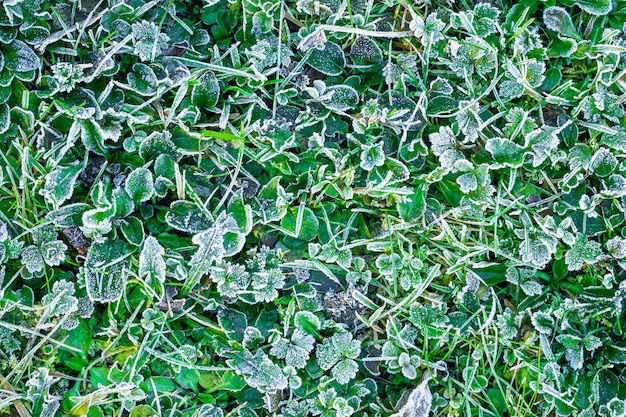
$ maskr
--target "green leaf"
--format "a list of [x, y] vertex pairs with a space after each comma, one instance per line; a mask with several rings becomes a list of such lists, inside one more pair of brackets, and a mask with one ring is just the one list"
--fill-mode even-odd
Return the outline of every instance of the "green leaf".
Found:
[[139, 203], [147, 201], [151, 198], [154, 192], [154, 184], [152, 172], [146, 168], [137, 168], [128, 175], [125, 185], [125, 190], [135, 203]]
[[45, 182], [44, 187], [40, 192], [41, 195], [56, 208], [60, 207], [63, 203], [71, 197], [74, 191], [75, 184], [78, 177], [82, 171], [83, 167], [81, 161], [76, 161], [70, 165], [64, 166], [58, 166], [52, 171], [45, 176]]
[[194, 87], [192, 92], [191, 99], [192, 104], [207, 109], [213, 108], [218, 102], [220, 95], [220, 86], [215, 74], [211, 71], [207, 71], [203, 76], [198, 79], [199, 84]]
[[331, 110], [339, 112], [343, 112], [355, 108], [359, 102], [359, 95], [355, 89], [346, 85], [338, 85], [336, 86], [332, 86], [328, 88], [320, 101], [322, 105]]
[[21, 259], [22, 263], [31, 274], [37, 273], [43, 270], [45, 266], [44, 260], [37, 246], [31, 245], [24, 250], [21, 255]]
[[165, 155], [170, 157], [174, 161], [178, 161], [180, 157], [178, 149], [171, 139], [171, 135], [167, 130], [162, 132], [153, 132], [142, 141], [139, 147], [139, 154], [144, 161], [148, 161]]
[[495, 138], [488, 139], [485, 145], [485, 149], [491, 154], [493, 158], [500, 166], [507, 167], [518, 168], [523, 164], [524, 158], [524, 149], [509, 139]]
[[192, 233], [196, 233], [206, 230], [210, 227], [210, 221], [200, 208], [192, 202], [184, 200], [177, 200], [172, 203], [165, 217], [166, 223], [172, 227], [180, 231]]
[[545, 9], [543, 13], [543, 21], [547, 28], [556, 32], [566, 37], [570, 37], [575, 39], [580, 40], [581, 38], [574, 26], [570, 15], [565, 8], [557, 6], [553, 6]]
[[0, 105], [0, 134], [4, 133], [9, 129], [10, 125], [10, 110], [9, 106], [5, 103], [1, 104]]
[[121, 298], [126, 284], [128, 259], [126, 255], [125, 245], [123, 241], [109, 239], [102, 242], [97, 242], [93, 243], [89, 250], [84, 266], [80, 269], [80, 277], [86, 285], [88, 297], [93, 301], [108, 302], [112, 302]]
[[2, 52], [4, 56], [5, 64], [4, 63], [5, 68], [13, 71], [22, 73], [39, 69], [41, 63], [38, 55], [25, 43], [19, 40], [15, 39], [10, 44], [2, 46]]
[[166, 265], [163, 256], [165, 254], [165, 250], [153, 236], [149, 236], [145, 241], [139, 259], [139, 276], [144, 277], [149, 284], [158, 284], [160, 285], [165, 282], [166, 274]]
[[291, 236], [302, 240], [309, 241], [313, 240], [318, 235], [319, 223], [317, 217], [310, 208], [309, 208], [302, 205], [297, 208], [290, 208], [285, 216], [281, 221], [281, 227], [287, 231]]
[[609, 14], [613, 7], [612, 0], [575, 0], [575, 4], [579, 6], [583, 10], [590, 14], [598, 16], [605, 15]]
[[120, 228], [124, 236], [128, 242], [136, 246], [141, 245], [144, 239], [145, 234], [143, 224], [137, 217], [132, 216], [127, 218], [121, 223]]
[[47, 242], [43, 243], [40, 249], [44, 260], [47, 265], [52, 266], [59, 266], [64, 261], [66, 257], [65, 252], [68, 248], [63, 241], [57, 240]]
[[602, 253], [601, 244], [594, 241], [589, 241], [586, 235], [579, 233], [577, 235], [576, 241], [572, 248], [565, 253], [565, 262], [567, 265], [569, 271], [577, 271], [582, 269], [584, 263], [594, 263]]
[[346, 63], [344, 53], [340, 46], [332, 42], [325, 42], [325, 48], [321, 50], [315, 48], [311, 52], [307, 62], [310, 66], [324, 75], [333, 76], [340, 75], [345, 67]]
[[383, 150], [383, 142], [379, 142], [371, 145], [361, 145], [360, 164], [361, 168], [367, 171], [371, 171], [377, 166], [381, 166], [384, 164], [386, 156]]

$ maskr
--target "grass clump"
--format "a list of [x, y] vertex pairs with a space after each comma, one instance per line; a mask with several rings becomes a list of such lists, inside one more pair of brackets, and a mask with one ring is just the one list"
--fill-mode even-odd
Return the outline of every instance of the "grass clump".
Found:
[[305, 417], [310, 416], [622, 416], [626, 415], [625, 272], [626, 121], [625, 114], [626, 2], [605, 0], [453, 2], [330, 0], [79, 1], [11, 0], [0, 6], [0, 414], [27, 416]]

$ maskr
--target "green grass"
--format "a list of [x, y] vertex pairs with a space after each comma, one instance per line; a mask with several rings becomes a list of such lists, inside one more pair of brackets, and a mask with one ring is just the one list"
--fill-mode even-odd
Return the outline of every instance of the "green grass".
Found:
[[340, 0], [82, 1], [16, 0], [0, 6], [0, 415], [38, 416], [322, 417], [348, 416], [621, 417], [626, 416], [625, 273], [626, 120], [625, 115], [626, 1], [616, 1], [428, 2]]

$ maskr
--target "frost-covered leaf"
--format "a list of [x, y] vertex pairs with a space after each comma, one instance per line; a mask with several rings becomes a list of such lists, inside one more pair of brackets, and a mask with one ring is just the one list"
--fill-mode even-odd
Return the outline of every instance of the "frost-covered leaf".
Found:
[[519, 253], [523, 261], [531, 263], [540, 269], [542, 269], [551, 261], [553, 253], [556, 253], [556, 239], [550, 236], [544, 235], [540, 235], [536, 237], [524, 239], [520, 244]]
[[252, 287], [254, 290], [254, 297], [257, 302], [271, 302], [279, 296], [278, 290], [283, 288], [285, 284], [285, 276], [280, 268], [272, 268], [270, 269], [265, 269], [261, 271], [254, 272], [251, 274], [252, 282]]
[[348, 383], [351, 380], [355, 378], [358, 370], [358, 364], [354, 360], [350, 359], [344, 359], [335, 365], [332, 370], [332, 375], [338, 383], [343, 385]]
[[165, 254], [165, 250], [153, 235], [145, 239], [139, 259], [139, 277], [146, 277], [148, 283], [164, 283], [166, 276], [166, 264], [163, 255]]
[[531, 317], [531, 321], [532, 323], [539, 333], [550, 335], [553, 331], [555, 324], [554, 318], [550, 314], [543, 312], [538, 311], [534, 313]]
[[218, 292], [224, 297], [233, 298], [237, 296], [239, 292], [246, 289], [250, 280], [250, 276], [243, 265], [233, 264], [228, 262], [224, 262], [211, 270], [211, 280], [216, 283]]
[[488, 139], [485, 145], [485, 149], [489, 152], [497, 163], [503, 165], [501, 166], [516, 168], [522, 165], [524, 158], [524, 149], [509, 139], [495, 138]]
[[203, 404], [198, 411], [197, 417], [223, 417], [224, 413], [222, 409], [210, 404]]
[[[359, 340], [354, 340], [352, 334], [347, 332], [341, 332], [333, 335], [332, 337], [324, 339], [323, 343], [317, 346], [316, 354], [318, 365], [325, 370], [331, 369], [339, 361], [352, 360], [357, 358], [361, 351], [361, 344]], [[341, 368], [349, 374], [352, 368], [351, 364], [343, 364]]]
[[31, 245], [22, 252], [21, 257], [22, 263], [31, 274], [40, 272], [44, 269], [45, 265], [44, 260], [38, 247], [33, 245]]
[[350, 49], [350, 55], [357, 63], [371, 64], [381, 62], [383, 58], [382, 51], [376, 42], [370, 38], [362, 36], [358, 36], [355, 40]]
[[7, 45], [2, 45], [2, 53], [4, 56], [4, 67], [15, 72], [23, 73], [39, 69], [41, 63], [38, 55], [25, 43], [17, 39], [15, 39]]
[[211, 265], [221, 263], [223, 259], [227, 254], [224, 237], [229, 232], [237, 233], [238, 229], [237, 224], [231, 216], [221, 215], [210, 228], [204, 231], [196, 234], [192, 237], [192, 242], [199, 247], [191, 259], [188, 265], [192, 266], [194, 271], [200, 275], [203, 275], [209, 272]]
[[66, 256], [65, 252], [68, 248], [64, 242], [60, 240], [54, 240], [43, 243], [40, 248], [43, 259], [48, 266], [59, 266], [65, 260]]
[[270, 392], [287, 388], [288, 382], [280, 367], [275, 364], [259, 349], [254, 356], [247, 349], [243, 353], [239, 353], [234, 359], [227, 360], [226, 363], [240, 375], [242, 375], [250, 387], [258, 389], [263, 392], [267, 391]]
[[52, 385], [58, 382], [59, 378], [52, 376], [47, 368], [42, 367], [32, 372], [26, 384], [27, 389], [26, 398], [31, 404], [31, 412], [33, 416], [44, 417], [54, 417], [60, 405], [61, 397], [50, 393]]
[[586, 235], [578, 233], [575, 244], [565, 254], [565, 261], [570, 271], [580, 271], [585, 263], [594, 263], [602, 253], [601, 244], [594, 241], [589, 241]]
[[613, 4], [611, 0], [576, 0], [575, 4], [583, 10], [593, 15], [600, 16], [609, 14], [613, 8]]
[[497, 22], [501, 12], [499, 9], [486, 2], [476, 4], [474, 11], [474, 20], [473, 25], [477, 35], [483, 37], [487, 36], [497, 31]]
[[220, 94], [220, 86], [215, 74], [211, 71], [207, 71], [203, 76], [198, 79], [199, 84], [194, 87], [191, 96], [191, 101], [194, 105], [205, 108], [212, 108], [217, 104]]
[[531, 146], [533, 156], [533, 167], [538, 167], [544, 162], [559, 145], [559, 139], [553, 129], [546, 128], [542, 129], [536, 129], [526, 136], [527, 143]]
[[195, 233], [207, 230], [210, 226], [210, 221], [200, 208], [192, 202], [184, 200], [177, 200], [172, 203], [165, 217], [165, 220], [167, 224], [176, 229], [185, 232]]
[[72, 196], [77, 178], [82, 171], [83, 167], [80, 161], [76, 161], [68, 166], [58, 166], [52, 171], [45, 176], [45, 182], [44, 187], [40, 192], [56, 209]]
[[83, 279], [87, 289], [87, 293], [91, 301], [110, 302], [116, 301], [121, 297], [125, 287], [128, 273], [127, 271], [128, 259], [126, 255], [125, 245], [123, 241], [109, 239], [102, 242], [94, 242], [88, 252], [84, 265], [81, 269], [81, 278]]
[[132, 24], [132, 32], [134, 48], [134, 53], [138, 55], [141, 61], [153, 61], [157, 55], [161, 55], [162, 49], [167, 48], [167, 44], [169, 40], [168, 36], [159, 32], [159, 27], [153, 22], [143, 20], [143, 21]]
[[600, 147], [594, 154], [590, 162], [590, 170], [594, 172], [594, 174], [600, 177], [604, 177], [608, 176], [613, 173], [615, 169], [618, 164], [618, 160], [608, 148]]
[[261, 219], [261, 223], [267, 224], [273, 221], [279, 221], [286, 215], [289, 203], [293, 197], [292, 193], [287, 193], [280, 183], [281, 177], [274, 177], [261, 188], [254, 201], [251, 205], [254, 213]]
[[379, 142], [371, 145], [361, 145], [360, 164], [361, 168], [367, 171], [371, 171], [374, 167], [383, 165], [385, 160], [385, 154], [383, 150], [383, 142]]
[[288, 366], [292, 366], [297, 369], [304, 368], [314, 347], [315, 340], [312, 336], [305, 333], [300, 330], [296, 329], [292, 335], [291, 340], [283, 338], [278, 339], [273, 345], [270, 351], [270, 354], [284, 360]]
[[3, 134], [9, 129], [10, 125], [10, 109], [8, 105], [9, 104], [4, 103], [0, 105], [0, 134]]
[[603, 133], [601, 143], [605, 144], [610, 147], [618, 151], [626, 152], [626, 129], [618, 125], [615, 129], [616, 133]]
[[139, 147], [139, 155], [146, 161], [152, 160], [162, 155], [169, 155], [175, 162], [180, 158], [178, 150], [176, 146], [171, 139], [171, 134], [167, 131], [162, 132], [153, 132], [142, 141]]
[[475, 174], [471, 172], [468, 172], [457, 177], [456, 182], [459, 186], [461, 191], [465, 194], [475, 191], [478, 187], [478, 182]]
[[49, 314], [52, 316], [61, 316], [78, 311], [78, 299], [74, 297], [75, 291], [75, 287], [73, 282], [62, 280], [60, 280], [55, 282], [50, 293], [46, 294], [42, 299], [42, 304], [47, 305], [49, 309]]
[[134, 169], [127, 177], [125, 185], [125, 190], [135, 203], [141, 203], [149, 200], [154, 193], [154, 184], [153, 175], [151, 171], [144, 167]]
[[337, 86], [332, 86], [326, 89], [325, 93], [320, 100], [321, 104], [327, 108], [334, 111], [343, 112], [355, 108], [359, 102], [359, 97], [357, 91], [353, 88], [347, 85], [335, 85]]
[[543, 13], [543, 21], [547, 28], [556, 32], [566, 37], [570, 37], [576, 39], [580, 39], [580, 36], [575, 28], [570, 15], [566, 9], [558, 6], [553, 6], [545, 9]]
[[158, 84], [158, 79], [153, 69], [147, 65], [140, 63], [135, 63], [132, 68], [132, 72], [128, 72], [127, 77], [128, 85], [137, 93], [143, 96], [149, 96], [156, 93]]
[[294, 319], [294, 324], [296, 328], [306, 333], [311, 334], [317, 334], [318, 330], [320, 329], [321, 325], [320, 319], [313, 313], [308, 311], [300, 311], [295, 314]]
[[313, 49], [307, 61], [310, 66], [324, 75], [333, 76], [337, 76], [341, 74], [346, 64], [344, 53], [340, 46], [333, 42], [326, 42], [323, 49]]
[[406, 403], [399, 411], [390, 417], [429, 417], [431, 410], [433, 398], [428, 385], [428, 379], [426, 379], [418, 385], [410, 394]]
[[612, 256], [617, 259], [622, 259], [626, 257], [626, 240], [619, 236], [609, 239], [606, 244], [608, 252], [608, 254]]

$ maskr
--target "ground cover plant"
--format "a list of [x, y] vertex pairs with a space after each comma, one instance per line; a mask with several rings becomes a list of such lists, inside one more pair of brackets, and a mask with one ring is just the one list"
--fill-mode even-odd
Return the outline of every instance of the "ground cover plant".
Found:
[[16, 416], [178, 416], [182, 417], [433, 416], [626, 416], [626, 237], [624, 233], [626, 201], [626, 0], [515, 1], [294, 0], [4, 0], [0, 6], [0, 414]]

